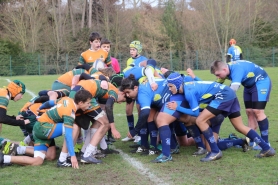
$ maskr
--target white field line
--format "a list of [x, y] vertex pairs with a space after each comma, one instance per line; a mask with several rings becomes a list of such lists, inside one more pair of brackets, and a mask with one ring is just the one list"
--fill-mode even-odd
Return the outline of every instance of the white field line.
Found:
[[[36, 94], [26, 88], [26, 92], [33, 98], [37, 96]], [[9, 82], [11, 82], [11, 80], [9, 79], [5, 79]]]
[[[126, 116], [126, 114], [122, 114], [118, 113], [120, 114], [113, 114], [116, 116], [120, 116], [118, 117], [122, 116]], [[137, 112], [133, 112], [134, 116], [135, 115], [139, 114]]]
[[119, 151], [122, 158], [134, 167], [141, 175], [146, 176], [148, 177], [150, 181], [151, 181], [155, 184], [160, 185], [167, 185], [170, 184], [161, 179], [151, 172], [151, 170], [147, 168], [139, 161], [132, 157], [131, 157], [127, 154], [123, 152], [119, 149], [116, 150]]
[[[136, 159], [131, 157], [127, 154], [123, 152], [119, 149], [117, 149], [120, 153], [120, 154], [123, 158], [126, 161], [138, 171], [141, 175], [146, 176], [154, 183], [158, 185], [166, 185], [170, 184], [165, 182], [154, 174], [150, 172], [150, 169], [146, 168], [141, 162], [136, 160]], [[26, 89], [26, 92], [32, 96], [33, 97], [31, 98], [36, 97], [36, 94], [31, 91]], [[116, 114], [116, 116], [124, 116], [127, 114]], [[9, 82], [11, 82], [11, 80], [9, 79], [5, 79]], [[137, 114], [135, 111], [133, 114]]]

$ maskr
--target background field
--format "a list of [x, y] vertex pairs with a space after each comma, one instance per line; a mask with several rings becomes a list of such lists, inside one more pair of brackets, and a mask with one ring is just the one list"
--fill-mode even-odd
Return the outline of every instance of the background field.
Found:
[[[107, 156], [100, 165], [80, 165], [80, 170], [74, 170], [70, 168], [64, 169], [56, 168], [56, 161], [50, 162], [46, 161], [42, 166], [38, 167], [29, 166], [25, 167], [14, 165], [10, 167], [0, 168], [0, 184], [101, 184], [278, 184], [277, 166], [278, 160], [276, 156], [264, 159], [257, 159], [253, 156], [259, 152], [251, 151], [242, 154], [241, 149], [233, 148], [226, 150], [222, 159], [211, 163], [200, 163], [200, 157], [192, 157], [191, 153], [195, 150], [195, 146], [189, 147], [182, 147], [180, 154], [173, 155], [174, 161], [163, 164], [157, 164], [149, 163], [155, 156], [141, 156], [138, 154], [129, 154], [131, 142], [126, 143], [121, 141], [116, 141], [113, 147], [121, 151], [120, 155], [115, 154]], [[270, 122], [270, 142], [273, 147], [277, 149], [277, 133], [278, 109], [275, 102], [278, 102], [278, 80], [276, 76], [278, 68], [266, 68], [273, 82], [273, 87], [270, 101], [266, 109], [266, 113]], [[8, 80], [20, 79], [25, 83], [28, 90], [35, 93], [43, 89], [49, 89], [57, 76], [17, 76], [15, 77], [0, 77], [0, 86], [6, 85]], [[124, 138], [127, 132], [127, 127], [124, 104], [117, 104], [114, 109], [116, 126]], [[12, 140], [19, 141], [24, 138], [19, 128], [3, 125], [2, 131], [0, 137], [8, 138]], [[16, 103], [11, 100], [8, 109], [8, 115], [16, 115], [25, 102], [31, 98], [30, 94], [26, 93], [23, 100]], [[236, 131], [226, 119], [221, 128], [220, 137], [226, 137], [231, 133]], [[214, 80], [214, 76], [210, 74], [207, 70], [194, 71], [198, 76], [204, 80]], [[237, 93], [241, 103], [242, 101], [242, 87]], [[244, 108], [242, 103], [242, 113], [244, 121], [247, 124]], [[61, 136], [57, 141], [58, 145], [61, 146], [62, 138]], [[134, 112], [136, 119], [138, 115]], [[238, 132], [237, 136], [242, 136]], [[60, 151], [56, 151], [58, 156]]]

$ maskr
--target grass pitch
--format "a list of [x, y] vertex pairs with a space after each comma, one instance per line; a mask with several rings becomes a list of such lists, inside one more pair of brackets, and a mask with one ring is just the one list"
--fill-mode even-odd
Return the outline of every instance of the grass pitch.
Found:
[[[0, 168], [0, 184], [65, 184], [230, 184], [278, 184], [277, 166], [278, 162], [277, 156], [261, 159], [253, 158], [259, 152], [251, 150], [246, 153], [241, 152], [241, 149], [233, 148], [223, 151], [223, 159], [208, 163], [200, 163], [200, 157], [190, 156], [195, 150], [195, 146], [187, 147], [181, 147], [181, 153], [173, 155], [173, 162], [169, 162], [164, 164], [157, 164], [149, 163], [155, 156], [142, 156], [138, 154], [129, 154], [130, 149], [129, 146], [134, 143], [130, 142], [124, 142], [120, 141], [115, 142], [113, 147], [122, 151], [120, 155], [117, 154], [109, 155], [102, 161], [105, 163], [98, 165], [80, 165], [80, 170], [75, 170], [70, 168], [62, 169], [56, 167], [56, 161], [47, 161], [41, 166], [36, 167], [30, 166], [23, 167], [16, 165], [4, 168]], [[265, 111], [270, 123], [269, 138], [272, 147], [277, 148], [278, 117], [277, 115], [278, 109], [276, 105], [278, 101], [278, 80], [275, 76], [277, 75], [278, 68], [265, 68], [271, 78], [273, 87], [270, 99]], [[43, 89], [50, 89], [52, 82], [59, 76], [53, 75], [51, 76], [30, 76], [0, 77], [0, 86], [8, 85], [7, 79], [11, 80], [18, 79], [24, 82], [28, 90], [35, 93]], [[115, 111], [115, 121], [117, 129], [121, 132], [122, 138], [126, 136], [128, 129], [125, 114], [125, 104], [116, 104], [114, 109]], [[23, 135], [18, 127], [3, 125], [2, 131], [0, 137], [8, 138], [14, 141], [19, 141], [23, 139]], [[30, 94], [26, 93], [23, 99], [17, 102], [10, 101], [8, 108], [8, 115], [16, 115], [24, 104], [31, 98]], [[242, 135], [236, 132], [227, 118], [221, 126], [220, 137], [226, 137], [233, 132], [242, 137]], [[214, 76], [210, 74], [208, 70], [195, 71], [196, 75], [205, 80], [215, 80]], [[242, 107], [242, 114], [244, 122], [247, 124], [247, 120], [242, 100], [242, 86], [237, 94]], [[61, 147], [63, 137], [59, 137], [56, 142]], [[134, 114], [136, 120], [138, 114]], [[57, 151], [58, 158], [60, 151]]]

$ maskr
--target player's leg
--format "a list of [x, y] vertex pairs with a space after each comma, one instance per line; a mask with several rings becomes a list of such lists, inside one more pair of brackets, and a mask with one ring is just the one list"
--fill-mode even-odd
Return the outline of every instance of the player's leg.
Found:
[[[132, 102], [128, 104], [127, 102], [126, 105], [126, 116], [128, 125], [129, 131], [134, 129], [134, 120], [133, 109], [135, 101], [132, 101]], [[127, 137], [125, 138], [123, 138], [122, 141], [128, 141], [132, 140], [131, 138]]]
[[216, 160], [221, 158], [222, 157], [222, 153], [219, 148], [218, 149], [217, 143], [214, 137], [212, 129], [210, 128], [208, 124], [208, 120], [209, 120], [222, 112], [222, 111], [209, 106], [207, 108], [203, 110], [197, 118], [196, 121], [197, 126], [199, 127], [203, 134], [210, 147], [211, 151], [211, 152], [208, 153], [207, 156], [201, 159], [202, 162], [206, 162]]

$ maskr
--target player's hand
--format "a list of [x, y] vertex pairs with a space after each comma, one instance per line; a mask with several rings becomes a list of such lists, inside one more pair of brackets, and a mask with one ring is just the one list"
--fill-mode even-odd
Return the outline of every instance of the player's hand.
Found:
[[187, 74], [193, 78], [194, 79], [196, 77], [192, 69], [190, 68], [187, 69]]
[[133, 138], [131, 134], [129, 133], [131, 132], [128, 132], [127, 137], [128, 137], [132, 139]]
[[16, 120], [23, 120], [25, 118], [21, 115], [17, 115], [16, 118]]
[[31, 120], [27, 119], [25, 120], [24, 121], [25, 125], [29, 124], [31, 122], [29, 121]]
[[153, 83], [151, 84], [151, 88], [154, 92], [158, 87], [157, 83]]
[[121, 138], [121, 134], [115, 129], [112, 130], [111, 128], [111, 130], [112, 134], [115, 139], [120, 139]]
[[101, 83], [101, 88], [107, 90], [108, 88], [108, 82], [104, 80], [102, 80]]
[[76, 169], [80, 169], [79, 168], [78, 162], [76, 156], [71, 156], [71, 160], [72, 168]]
[[167, 108], [171, 109], [172, 110], [176, 110], [177, 108], [177, 103], [174, 101], [170, 102], [167, 103]]

